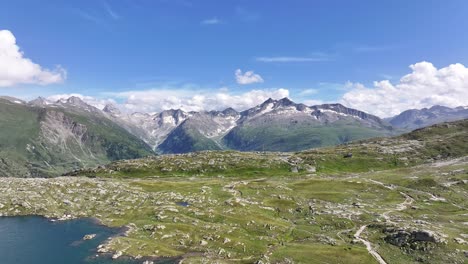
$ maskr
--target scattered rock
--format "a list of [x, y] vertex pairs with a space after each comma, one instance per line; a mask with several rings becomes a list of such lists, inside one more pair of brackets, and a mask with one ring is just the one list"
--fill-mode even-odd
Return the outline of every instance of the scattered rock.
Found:
[[464, 245], [464, 244], [468, 244], [468, 242], [461, 238], [457, 238], [459, 237], [455, 238], [454, 239], [454, 240], [456, 243]]
[[95, 238], [96, 236], [96, 234], [88, 234], [84, 236], [83, 239], [84, 240], [90, 240]]
[[120, 257], [120, 255], [121, 257], [123, 253], [121, 251], [117, 251], [112, 257], [112, 259], [116, 259]]
[[157, 224], [156, 229], [161, 230], [163, 230], [167, 227], [164, 225], [160, 225], [162, 224], [158, 225]]
[[401, 247], [409, 245], [413, 243], [422, 242], [439, 243], [443, 243], [446, 241], [442, 237], [434, 232], [427, 230], [412, 230], [414, 231], [400, 230], [389, 229], [385, 231], [390, 234], [385, 237], [385, 241], [396, 246]]
[[308, 173], [316, 173], [316, 167], [314, 166], [309, 165], [305, 165], [304, 168]]
[[143, 230], [149, 231], [153, 231], [155, 229], [154, 225], [144, 225], [143, 228]]

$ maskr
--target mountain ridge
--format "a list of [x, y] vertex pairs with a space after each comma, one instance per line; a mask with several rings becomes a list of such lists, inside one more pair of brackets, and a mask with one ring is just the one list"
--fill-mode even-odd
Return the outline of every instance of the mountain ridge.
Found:
[[78, 97], [73, 96], [53, 102], [41, 97], [26, 103], [31, 106], [53, 108], [69, 108], [82, 114], [103, 115], [149, 145], [156, 153], [179, 153], [209, 149], [260, 150], [295, 151], [309, 148], [332, 145], [369, 137], [390, 135], [394, 133], [391, 126], [378, 117], [358, 110], [346, 107], [340, 104], [326, 104], [310, 106], [294, 102], [286, 97], [278, 100], [270, 98], [258, 105], [240, 112], [230, 107], [220, 111], [214, 110], [210, 111], [188, 112], [178, 109], [170, 109], [155, 113], [123, 113], [115, 105], [107, 104], [101, 110], [86, 103]]
[[420, 128], [443, 122], [451, 121], [455, 121], [463, 119], [468, 118], [468, 107], [461, 106], [452, 108], [444, 106], [439, 105], [435, 105], [429, 108], [415, 109], [411, 109], [404, 111], [398, 115], [390, 118], [384, 119], [389, 122], [392, 126], [404, 129], [411, 130]]
[[0, 99], [0, 154], [0, 176], [28, 177], [43, 176], [55, 176], [73, 168], [78, 168], [104, 164], [114, 160], [144, 157], [153, 154], [151, 148], [138, 138], [113, 122], [103, 115], [99, 109], [84, 104], [80, 99], [74, 98], [52, 105], [43, 100], [37, 100], [31, 103], [21, 102], [16, 100]]

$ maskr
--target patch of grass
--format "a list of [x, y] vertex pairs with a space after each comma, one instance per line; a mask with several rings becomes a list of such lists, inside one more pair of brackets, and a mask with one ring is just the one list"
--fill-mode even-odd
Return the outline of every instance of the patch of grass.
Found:
[[366, 264], [364, 263], [374, 264], [375, 261], [371, 255], [369, 255], [364, 247], [356, 246], [334, 246], [318, 244], [308, 244], [288, 243], [283, 247], [279, 248], [273, 252], [272, 259], [273, 263], [281, 262], [287, 259], [294, 261], [294, 263], [359, 263]]

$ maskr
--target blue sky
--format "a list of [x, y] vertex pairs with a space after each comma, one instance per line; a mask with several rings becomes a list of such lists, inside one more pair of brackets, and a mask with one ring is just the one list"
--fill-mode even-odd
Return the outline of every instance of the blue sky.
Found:
[[[132, 92], [142, 97], [149, 90], [149, 97], [182, 97], [176, 104], [184, 105], [198, 95], [208, 97], [212, 94], [224, 93], [237, 98], [233, 106], [246, 107], [257, 102], [253, 99], [245, 104], [236, 102], [253, 91], [265, 91], [263, 95], [285, 95], [277, 90], [285, 89], [288, 96], [299, 102], [344, 102], [353, 107], [362, 107], [363, 103], [344, 98], [347, 93], [362, 89], [368, 90], [385, 89], [374, 85], [374, 81], [388, 80], [397, 88], [403, 75], [415, 73], [409, 66], [426, 60], [438, 70], [457, 64], [467, 65], [468, 57], [468, 2], [460, 0], [446, 1], [425, 0], [403, 1], [263, 1], [241, 0], [233, 1], [155, 0], [132, 0], [34, 1], [17, 0], [4, 2], [0, 11], [0, 29], [11, 31], [24, 57], [54, 73], [58, 64], [66, 73], [60, 82], [45, 83], [17, 81], [0, 88], [0, 93], [30, 99], [36, 96], [77, 93], [101, 100], [109, 98], [122, 105], [127, 102]], [[409, 107], [423, 107], [438, 101], [425, 98], [415, 98], [420, 103], [397, 106], [380, 114], [397, 112]], [[234, 74], [237, 69], [241, 70], [242, 78], [247, 70], [261, 79], [249, 78], [241, 85]], [[227, 103], [216, 105], [214, 97], [199, 107], [208, 108], [211, 101], [215, 108], [224, 107]], [[460, 95], [438, 86], [434, 93]], [[452, 106], [461, 102], [447, 99], [440, 103]], [[161, 105], [168, 102], [156, 100], [146, 102]], [[466, 88], [463, 82], [457, 91], [463, 94]], [[142, 110], [159, 110], [162, 106], [153, 106]], [[400, 96], [397, 101], [412, 101]], [[167, 107], [173, 107], [170, 100]]]

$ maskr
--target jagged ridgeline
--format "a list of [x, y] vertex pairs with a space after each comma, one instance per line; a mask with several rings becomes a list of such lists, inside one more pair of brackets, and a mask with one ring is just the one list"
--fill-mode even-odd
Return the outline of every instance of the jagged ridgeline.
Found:
[[384, 119], [387, 121], [393, 126], [403, 129], [407, 129], [411, 130], [443, 122], [454, 121], [468, 118], [468, 106], [461, 106], [453, 108], [446, 107], [444, 106], [436, 105], [429, 108], [417, 109], [413, 109], [407, 110], [394, 117]]
[[227, 133], [223, 140], [229, 148], [245, 151], [259, 150], [274, 151], [298, 151], [312, 148], [337, 145], [355, 140], [380, 136], [387, 136], [395, 133], [390, 125], [375, 116], [353, 109], [347, 108], [340, 104], [327, 104], [309, 107], [303, 104], [297, 104], [286, 98], [279, 100], [270, 99], [259, 106], [248, 110], [241, 113], [237, 126]]
[[386, 136], [398, 133], [387, 123], [383, 121], [378, 117], [338, 104], [327, 104], [315, 106], [307, 106], [303, 104], [297, 104], [286, 98], [279, 100], [269, 99], [256, 107], [240, 112], [230, 108], [220, 111], [185, 112], [181, 110], [168, 110], [153, 114], [134, 113], [129, 115], [121, 113], [112, 107], [103, 109], [110, 117], [110, 118], [144, 140], [158, 152], [163, 153], [184, 153], [203, 150], [223, 150], [227, 149], [245, 151], [295, 151], [319, 147], [336, 145], [355, 140], [379, 136]]
[[0, 98], [0, 176], [7, 177], [11, 176], [20, 177], [47, 176], [59, 175], [71, 169], [92, 166], [99, 164], [104, 164], [114, 160], [138, 158], [153, 154], [152, 149], [144, 142], [107, 118], [97, 109], [85, 104], [77, 98], [73, 98], [49, 106], [45, 100], [39, 99], [27, 103], [11, 98]]

